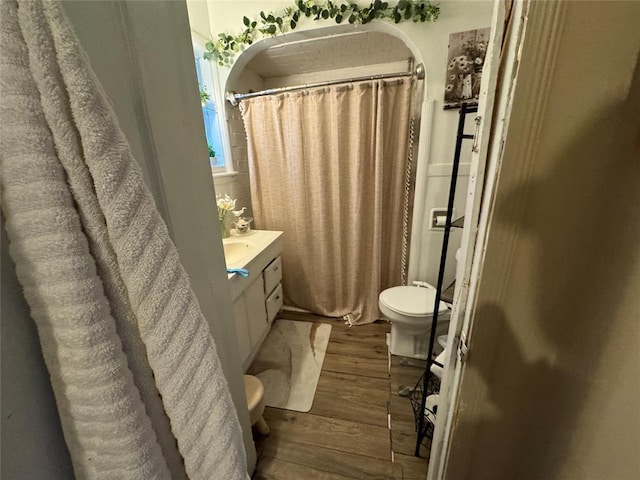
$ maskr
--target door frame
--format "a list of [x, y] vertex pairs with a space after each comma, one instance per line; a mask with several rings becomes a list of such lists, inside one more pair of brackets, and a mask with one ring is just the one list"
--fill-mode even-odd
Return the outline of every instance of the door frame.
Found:
[[[566, 8], [566, 2], [539, 2], [528, 0], [495, 0], [491, 36], [491, 48], [487, 56], [478, 112], [481, 118], [471, 163], [471, 170], [465, 210], [465, 224], [461, 244], [463, 280], [456, 290], [447, 343], [447, 351], [440, 395], [443, 399], [437, 416], [445, 420], [438, 421], [435, 428], [427, 480], [440, 480], [446, 478], [448, 460], [457, 413], [458, 401], [465, 370], [465, 357], [469, 355], [474, 323], [476, 300], [482, 274], [494, 207], [495, 193], [500, 177], [504, 143], [507, 135], [521, 154], [523, 184], [528, 183], [527, 168], [533, 161], [535, 142], [541, 126], [541, 120], [552, 75]], [[524, 117], [510, 124], [512, 107], [515, 97], [523, 106]], [[512, 261], [506, 244], [503, 271], [507, 272]], [[517, 239], [517, 232], [512, 232], [511, 241]]]

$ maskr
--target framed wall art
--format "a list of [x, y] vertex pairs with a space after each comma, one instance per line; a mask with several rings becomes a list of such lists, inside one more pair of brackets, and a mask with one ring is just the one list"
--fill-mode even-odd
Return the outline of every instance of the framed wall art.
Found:
[[479, 96], [482, 74], [489, 38], [490, 28], [485, 28], [449, 34], [448, 62], [446, 72], [444, 99], [444, 109], [458, 108], [464, 103], [477, 106]]

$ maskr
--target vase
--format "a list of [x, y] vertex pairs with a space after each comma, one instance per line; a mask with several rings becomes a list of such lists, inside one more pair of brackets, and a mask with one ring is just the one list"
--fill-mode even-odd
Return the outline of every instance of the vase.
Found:
[[231, 223], [229, 220], [228, 216], [225, 216], [219, 220], [222, 238], [229, 238], [231, 234]]

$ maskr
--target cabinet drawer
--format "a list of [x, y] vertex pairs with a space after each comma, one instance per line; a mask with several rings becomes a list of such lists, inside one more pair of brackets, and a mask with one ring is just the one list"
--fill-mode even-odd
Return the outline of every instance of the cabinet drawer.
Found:
[[266, 267], [263, 272], [264, 280], [264, 291], [266, 295], [269, 295], [278, 284], [282, 278], [281, 257], [277, 257]]
[[267, 317], [269, 324], [273, 321], [283, 304], [283, 297], [282, 288], [281, 284], [278, 284], [274, 291], [269, 296], [265, 301], [267, 313]]

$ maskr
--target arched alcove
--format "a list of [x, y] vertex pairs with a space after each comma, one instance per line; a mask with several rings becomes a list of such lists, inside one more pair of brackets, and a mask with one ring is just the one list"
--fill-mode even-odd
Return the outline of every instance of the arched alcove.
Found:
[[[421, 121], [416, 130], [419, 146], [417, 154], [416, 184], [409, 270], [409, 280], [436, 281], [443, 230], [431, 229], [430, 213], [445, 206], [451, 170], [458, 116], [456, 110], [442, 110], [447, 66], [447, 48], [450, 34], [485, 27], [490, 24], [493, 0], [448, 2], [441, 4], [441, 14], [437, 21], [426, 23], [402, 22], [395, 24], [383, 21], [375, 21], [364, 25], [336, 24], [317, 22], [300, 22], [296, 31], [258, 41], [247, 48], [237, 56], [231, 69], [222, 68], [218, 70], [217, 98], [221, 101], [225, 91], [232, 90], [240, 93], [263, 90], [265, 81], [251, 70], [252, 59], [271, 47], [276, 47], [272, 53], [296, 43], [340, 36], [345, 40], [363, 32], [379, 32], [387, 34], [387, 41], [401, 40], [409, 51], [415, 65], [424, 64], [426, 79], [418, 108]], [[250, 202], [245, 139], [240, 111], [227, 103], [220, 111], [225, 120], [223, 130], [230, 132], [227, 152], [233, 157], [237, 172], [214, 178], [217, 193], [232, 193], [241, 205]], [[203, 12], [194, 8], [204, 2], [190, 1], [190, 16], [197, 20], [202, 36], [215, 38], [222, 32], [237, 32], [233, 27], [235, 21], [241, 24], [242, 14], [255, 19], [259, 13], [253, 3], [208, 0], [207, 4], [215, 5], [215, 11]], [[469, 164], [470, 152], [464, 151], [459, 174], [459, 186], [455, 209], [457, 213], [464, 209], [466, 187], [469, 177]], [[460, 241], [459, 232], [453, 232], [445, 277], [452, 280], [455, 272], [455, 250]], [[337, 56], [325, 51], [309, 56], [318, 66]], [[361, 67], [373, 60], [373, 56], [364, 52], [358, 60]], [[261, 4], [264, 9], [280, 7], [274, 2]], [[314, 71], [312, 76], [317, 79], [323, 72]], [[345, 42], [347, 50], [351, 43]]]
[[[239, 55], [229, 73], [225, 83], [225, 91], [239, 93], [255, 92], [268, 89], [381, 75], [413, 72], [418, 64], [422, 63], [420, 52], [405, 33], [393, 25], [381, 22], [364, 25], [342, 25], [306, 30], [261, 40], [250, 46]], [[225, 102], [225, 115], [234, 166], [238, 173], [232, 178], [216, 179], [216, 192], [227, 193], [238, 199], [238, 205], [251, 207], [246, 139], [246, 134], [239, 110], [229, 102]], [[425, 89], [423, 83], [415, 89], [417, 107], [414, 114], [418, 133], [422, 100]], [[424, 146], [420, 144], [420, 135], [415, 135], [414, 150], [416, 159], [425, 158]], [[413, 162], [414, 176], [418, 162]]]
[[360, 68], [404, 62], [422, 63], [420, 52], [406, 34], [393, 25], [381, 21], [364, 25], [340, 25], [299, 31], [258, 41], [240, 54], [234, 64], [227, 78], [226, 91], [237, 91], [243, 84], [243, 78], [249, 69], [263, 78], [279, 77], [305, 73], [309, 74], [334, 70]]

